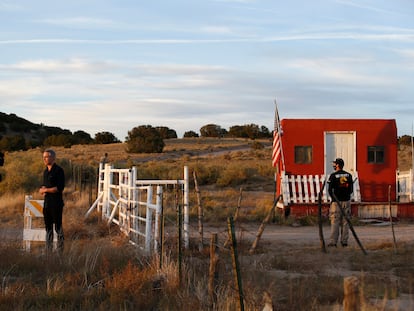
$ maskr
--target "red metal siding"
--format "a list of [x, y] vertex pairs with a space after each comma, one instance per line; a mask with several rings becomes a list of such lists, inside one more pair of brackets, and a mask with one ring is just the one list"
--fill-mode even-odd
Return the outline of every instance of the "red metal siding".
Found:
[[[315, 204], [296, 204], [290, 207], [289, 214], [290, 215], [296, 218], [307, 216], [313, 216], [317, 217], [318, 213], [318, 206]], [[397, 203], [397, 220], [402, 219], [414, 219], [414, 203]], [[351, 215], [354, 217], [358, 217], [358, 210], [361, 204], [351, 204]], [[322, 214], [323, 218], [328, 218], [329, 212], [329, 204], [322, 204]]]
[[[282, 142], [286, 171], [289, 174], [297, 175], [310, 174], [324, 174], [324, 132], [329, 131], [352, 131], [356, 132], [356, 167], [359, 175], [359, 179], [362, 201], [369, 202], [383, 202], [388, 201], [388, 187], [391, 186], [391, 198], [395, 201], [396, 193], [395, 185], [396, 181], [397, 159], [397, 130], [395, 120], [361, 119], [282, 119], [281, 124], [283, 131]], [[312, 164], [296, 164], [294, 161], [294, 148], [299, 145], [305, 146], [311, 145], [313, 151]], [[367, 150], [368, 146], [384, 146], [385, 150], [385, 161], [381, 164], [372, 164], [368, 163], [368, 154]]]

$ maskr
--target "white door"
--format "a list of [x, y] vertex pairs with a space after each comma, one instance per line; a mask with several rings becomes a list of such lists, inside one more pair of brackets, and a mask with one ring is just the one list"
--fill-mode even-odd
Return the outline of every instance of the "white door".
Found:
[[345, 164], [344, 169], [352, 174], [356, 173], [356, 132], [350, 132], [325, 132], [325, 174], [329, 175], [333, 170], [332, 162], [337, 158], [342, 158]]

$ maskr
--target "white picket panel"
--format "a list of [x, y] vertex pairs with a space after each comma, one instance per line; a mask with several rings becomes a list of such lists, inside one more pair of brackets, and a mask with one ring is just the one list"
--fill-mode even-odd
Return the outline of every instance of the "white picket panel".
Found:
[[310, 190], [312, 187], [312, 185], [310, 184], [308, 184], [308, 176], [306, 175], [304, 175], [303, 178], [304, 194], [303, 194], [306, 201], [307, 202], [309, 202], [310, 198], [309, 194]]
[[[323, 186], [326, 180], [327, 181], [328, 176], [322, 175], [286, 175], [285, 172], [282, 172], [280, 181], [281, 189], [284, 205], [286, 206], [292, 203], [317, 203], [319, 194], [322, 188], [323, 188], [321, 199], [322, 203], [330, 203], [330, 198], [328, 192], [327, 185]], [[354, 181], [354, 192], [351, 198], [354, 202], [360, 202], [361, 200], [359, 182], [358, 175], [356, 172], [353, 177]]]

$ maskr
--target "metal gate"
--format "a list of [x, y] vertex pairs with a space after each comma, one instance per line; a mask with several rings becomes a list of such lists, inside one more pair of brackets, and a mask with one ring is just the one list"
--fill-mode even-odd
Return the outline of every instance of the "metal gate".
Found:
[[159, 246], [160, 240], [161, 217], [163, 206], [163, 186], [170, 185], [175, 185], [182, 188], [184, 213], [184, 239], [185, 247], [188, 248], [189, 240], [189, 188], [188, 167], [184, 167], [184, 179], [172, 180], [136, 180], [137, 173], [136, 166], [129, 169], [116, 169], [112, 166], [108, 164], [104, 166], [101, 162], [99, 170], [98, 187], [98, 193], [97, 198], [85, 215], [86, 218], [95, 208], [102, 213], [102, 218], [107, 220], [108, 224], [113, 223], [119, 226], [120, 230], [129, 237], [131, 243], [143, 248], [148, 252], [152, 250], [157, 251]]

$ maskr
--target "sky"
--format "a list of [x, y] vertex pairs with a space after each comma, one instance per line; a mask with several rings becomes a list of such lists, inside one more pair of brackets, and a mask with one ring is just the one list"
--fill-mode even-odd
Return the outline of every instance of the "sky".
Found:
[[161, 1], [111, 0], [0, 0], [0, 112], [13, 113], [34, 123], [60, 127], [74, 132], [82, 129], [93, 137], [99, 132], [110, 132], [123, 142], [133, 128], [141, 125], [164, 126], [174, 129], [180, 138], [187, 131], [198, 131], [203, 125], [214, 123], [227, 130], [234, 125], [255, 124], [273, 129], [276, 100], [280, 118], [357, 118], [396, 119], [399, 136], [412, 134], [414, 115], [414, 0], [293, 0], [285, 1], [263, 0], [168, 0]]

